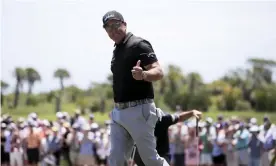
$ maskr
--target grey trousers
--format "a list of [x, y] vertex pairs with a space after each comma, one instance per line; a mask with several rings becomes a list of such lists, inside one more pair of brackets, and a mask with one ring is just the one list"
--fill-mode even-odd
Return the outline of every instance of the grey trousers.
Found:
[[158, 117], [155, 105], [154, 103], [148, 103], [150, 104], [145, 104], [120, 110], [116, 108], [112, 110], [111, 137], [111, 149], [109, 159], [110, 166], [127, 166], [129, 162], [127, 162], [130, 157], [134, 143], [134, 141], [140, 153], [142, 159], [146, 166], [169, 166], [169, 164], [162, 158], [157, 154], [156, 148], [156, 142], [154, 134], [154, 130]]

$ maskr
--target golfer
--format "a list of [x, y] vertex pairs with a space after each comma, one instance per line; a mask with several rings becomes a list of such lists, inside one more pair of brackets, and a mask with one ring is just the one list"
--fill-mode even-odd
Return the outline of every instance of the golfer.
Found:
[[[158, 154], [165, 159], [166, 159], [167, 162], [170, 163], [171, 156], [169, 154], [169, 142], [168, 129], [170, 126], [179, 122], [182, 122], [194, 116], [195, 118], [200, 119], [202, 114], [201, 112], [196, 110], [192, 110], [192, 111], [183, 112], [179, 114], [171, 114], [163, 115], [160, 120], [157, 121], [155, 129], [155, 134], [154, 132], [157, 142], [157, 147], [156, 147]], [[135, 153], [134, 158], [135, 163], [139, 166], [145, 166], [145, 165], [141, 159], [140, 155], [139, 150], [136, 149]]]
[[112, 60], [111, 61], [111, 70], [113, 74], [113, 87], [115, 107], [112, 112], [111, 116], [112, 120], [111, 127], [111, 148], [109, 160], [110, 166], [122, 166], [127, 165], [127, 161], [130, 157], [133, 145], [136, 144], [145, 165], [154, 166], [169, 165], [166, 161], [157, 154], [154, 133], [154, 128], [157, 122], [158, 116], [154, 102], [154, 94], [152, 82], [162, 79], [163, 75], [162, 69], [151, 45], [147, 40], [136, 36], [131, 33], [126, 31], [127, 25], [122, 15], [116, 11], [108, 11], [103, 17], [103, 27], [111, 39], [115, 42]]

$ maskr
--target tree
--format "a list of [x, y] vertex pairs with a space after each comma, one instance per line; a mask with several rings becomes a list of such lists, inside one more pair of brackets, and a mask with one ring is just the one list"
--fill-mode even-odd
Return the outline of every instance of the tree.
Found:
[[14, 72], [14, 75], [16, 79], [16, 81], [15, 94], [13, 107], [16, 108], [18, 105], [19, 98], [20, 94], [20, 90], [23, 86], [23, 82], [26, 76], [25, 70], [23, 68], [17, 67]]
[[250, 58], [252, 59], [248, 59], [248, 61], [252, 66], [253, 77], [255, 82], [253, 83], [257, 84], [256, 87], [259, 87], [265, 84], [271, 84], [272, 82], [272, 68], [276, 67], [276, 62], [272, 60], [257, 58]]
[[70, 76], [69, 72], [65, 69], [60, 68], [58, 69], [54, 72], [54, 77], [59, 79], [60, 81], [60, 85], [62, 93], [64, 90], [64, 79], [66, 79], [70, 78]]
[[27, 105], [29, 105], [30, 101], [30, 99], [32, 92], [34, 84], [37, 81], [41, 81], [41, 77], [40, 75], [35, 69], [31, 68], [26, 68], [25, 72], [26, 74], [26, 79], [29, 87], [28, 92], [28, 96], [26, 102]]
[[1, 80], [1, 106], [4, 105], [4, 92], [9, 86], [9, 84]]

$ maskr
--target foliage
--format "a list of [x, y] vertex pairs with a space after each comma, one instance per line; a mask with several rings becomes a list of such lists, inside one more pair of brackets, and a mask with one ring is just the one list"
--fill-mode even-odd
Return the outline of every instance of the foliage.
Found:
[[[196, 72], [184, 73], [180, 67], [172, 64], [168, 65], [165, 70], [165, 74], [163, 79], [154, 83], [155, 99], [156, 106], [162, 108], [166, 113], [176, 109], [176, 105], [180, 105], [183, 110], [197, 109], [203, 111], [208, 111], [207, 115], [214, 115], [221, 110], [228, 115], [236, 113], [243, 115], [240, 111], [246, 112], [244, 116], [255, 113], [253, 111], [262, 112], [257, 115], [263, 115], [264, 112], [276, 112], [276, 85], [272, 78], [273, 74], [273, 69], [276, 65], [275, 61], [263, 59], [252, 58], [247, 61], [252, 65], [248, 68], [237, 68], [226, 73], [225, 76], [210, 83], [204, 83], [201, 75]], [[75, 85], [64, 86], [64, 80], [70, 78], [70, 74], [67, 69], [60, 68], [54, 71], [53, 76], [59, 79], [60, 89], [34, 95], [31, 93], [35, 82], [42, 80], [42, 78], [37, 70], [30, 67], [26, 69], [17, 67], [14, 72], [16, 84], [14, 94], [5, 94], [1, 93], [1, 100], [4, 112], [8, 112], [16, 116], [23, 115], [32, 110], [36, 107], [47, 112], [40, 112], [43, 116], [47, 117], [54, 113], [53, 110], [61, 108], [64, 111], [68, 111], [68, 105], [70, 105], [70, 111], [80, 107], [83, 113], [90, 111], [96, 113], [101, 112], [103, 117], [107, 117], [104, 112], [109, 112], [113, 107], [113, 92], [112, 88], [113, 76], [109, 74], [105, 82], [99, 83], [92, 82], [89, 88], [85, 89], [81, 89]], [[10, 87], [8, 83], [1, 81], [2, 92]], [[25, 84], [29, 85], [28, 94], [22, 93], [22, 86]], [[63, 106], [57, 108], [57, 101]]]

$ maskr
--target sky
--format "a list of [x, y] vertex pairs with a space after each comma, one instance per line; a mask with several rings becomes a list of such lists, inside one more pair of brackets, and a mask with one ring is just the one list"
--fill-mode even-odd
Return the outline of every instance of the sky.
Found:
[[88, 88], [91, 82], [102, 82], [106, 80], [106, 76], [110, 73], [110, 64], [113, 48], [113, 44], [102, 27], [102, 17], [108, 10], [117, 10], [123, 15], [127, 23], [127, 30], [151, 42], [159, 60], [165, 70], [167, 64], [179, 65], [182, 69], [184, 74], [192, 71], [199, 72], [207, 83], [222, 76], [228, 71], [237, 67], [248, 67], [247, 59], [251, 57], [258, 57], [276, 60], [276, 1], [274, 0], [264, 2], [260, 1], [227, 1], [219, 0], [215, 1], [203, 0], [141, 0], [137, 1], [121, 0], [107, 0], [103, 1], [87, 0], [3, 0], [1, 6], [1, 63], [1, 79], [10, 84], [9, 91], [13, 91], [15, 84], [13, 73], [15, 67], [34, 67], [40, 74], [43, 80], [35, 84], [34, 93], [59, 88], [59, 81], [53, 78], [53, 72], [58, 68], [65, 68], [70, 72], [71, 78], [65, 81], [65, 85], [76, 85], [82, 88]]

